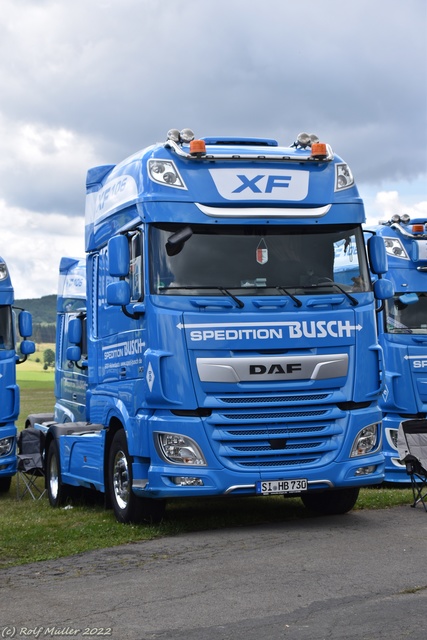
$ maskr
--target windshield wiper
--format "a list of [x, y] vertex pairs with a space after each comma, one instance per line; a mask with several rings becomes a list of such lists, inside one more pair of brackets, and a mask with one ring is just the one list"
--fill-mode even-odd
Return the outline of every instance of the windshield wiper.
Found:
[[171, 285], [169, 286], [160, 286], [158, 290], [216, 290], [220, 291], [224, 295], [229, 296], [236, 304], [240, 308], [244, 308], [244, 303], [227, 289], [225, 287], [217, 286], [209, 286], [185, 285], [179, 286]]
[[300, 307], [302, 306], [302, 302], [295, 296], [288, 291], [285, 287], [279, 285], [274, 287], [277, 290], [283, 293], [291, 298], [295, 304], [295, 306]]
[[347, 291], [338, 284], [332, 281], [321, 281], [316, 284], [312, 286], [317, 287], [334, 287], [337, 289], [346, 296], [349, 300], [351, 305], [356, 307], [359, 303], [359, 301], [348, 293]]

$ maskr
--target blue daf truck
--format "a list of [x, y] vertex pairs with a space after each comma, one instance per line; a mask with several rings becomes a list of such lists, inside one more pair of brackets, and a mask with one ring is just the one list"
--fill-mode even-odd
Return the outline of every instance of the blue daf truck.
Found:
[[[383, 482], [384, 475], [379, 398], [383, 389], [383, 359], [376, 332], [376, 308], [393, 293], [390, 281], [381, 277], [388, 269], [383, 240], [375, 236], [368, 243], [370, 265], [377, 278], [372, 285], [362, 228], [366, 214], [349, 166], [314, 135], [300, 134], [295, 142], [285, 148], [272, 139], [211, 137], [196, 139], [190, 129], [170, 130], [166, 141], [142, 150], [117, 165], [99, 166], [87, 172], [85, 261], [66, 257], [61, 264], [58, 324], [55, 421], [45, 425], [48, 498], [53, 507], [64, 503], [74, 486], [100, 490], [121, 523], [161, 519], [166, 501], [177, 497], [299, 495], [306, 507], [328, 514], [344, 513], [354, 507], [360, 487]], [[344, 273], [357, 265], [357, 278], [348, 285]]]
[[400, 462], [397, 446], [397, 435], [399, 424], [404, 421], [427, 417], [427, 220], [423, 218], [410, 218], [407, 214], [395, 216], [371, 230], [384, 239], [388, 258], [388, 266], [387, 279], [392, 282], [395, 293], [393, 297], [385, 301], [384, 309], [378, 316], [379, 340], [384, 352], [385, 370], [385, 385], [380, 404], [383, 411], [383, 446], [386, 460], [385, 475], [385, 483], [408, 483], [409, 479], [404, 464]]
[[15, 424], [19, 414], [20, 404], [19, 388], [16, 382], [16, 365], [25, 361], [28, 355], [35, 351], [35, 346], [33, 342], [27, 339], [32, 334], [32, 321], [31, 316], [27, 311], [21, 310], [17, 319], [19, 333], [24, 338], [21, 342], [19, 349], [16, 348], [16, 315], [13, 309], [14, 299], [14, 292], [6, 262], [0, 257], [0, 492], [7, 492], [10, 487], [12, 476], [16, 473], [17, 463], [16, 451], [17, 431]]

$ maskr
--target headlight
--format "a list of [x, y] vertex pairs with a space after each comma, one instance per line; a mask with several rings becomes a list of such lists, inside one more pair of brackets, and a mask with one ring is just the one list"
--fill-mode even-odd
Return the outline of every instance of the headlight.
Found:
[[200, 449], [194, 440], [186, 436], [172, 433], [157, 433], [157, 447], [160, 454], [168, 463], [201, 466], [206, 466], [206, 461]]
[[148, 172], [151, 179], [156, 183], [181, 189], [187, 189], [173, 161], [159, 160], [150, 159], [148, 162]]
[[384, 237], [384, 241], [387, 254], [394, 257], [406, 259], [409, 259], [408, 255], [404, 247], [399, 239], [390, 237]]
[[0, 439], [0, 456], [5, 456], [11, 453], [14, 443], [14, 438], [12, 437], [6, 437], [8, 438], [4, 438]]
[[376, 423], [363, 428], [357, 435], [353, 444], [350, 456], [355, 457], [365, 455], [371, 453], [380, 446], [380, 424]]
[[8, 271], [7, 267], [5, 263], [0, 263], [0, 280], [3, 280], [8, 277]]
[[335, 175], [335, 191], [338, 191], [352, 187], [354, 184], [354, 178], [349, 166], [345, 163], [340, 163], [335, 165], [336, 174]]

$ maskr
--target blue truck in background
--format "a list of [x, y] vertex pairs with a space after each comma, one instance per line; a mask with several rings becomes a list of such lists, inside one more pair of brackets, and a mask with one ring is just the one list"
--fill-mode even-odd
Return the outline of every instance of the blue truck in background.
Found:
[[[64, 258], [61, 263], [58, 308], [54, 421], [39, 425], [46, 433], [46, 483], [51, 506], [63, 504], [77, 486], [101, 491], [120, 522], [156, 521], [162, 517], [167, 499], [215, 496], [299, 496], [307, 507], [326, 514], [345, 513], [355, 505], [360, 487], [382, 483], [384, 476], [380, 400], [384, 382], [383, 359], [375, 328], [377, 303], [393, 296], [391, 283], [381, 276], [388, 271], [384, 240], [374, 235], [365, 247], [362, 224], [365, 220], [364, 207], [348, 165], [314, 135], [300, 134], [290, 146], [281, 146], [273, 139], [212, 137], [196, 139], [192, 131], [171, 129], [165, 141], [146, 148], [116, 165], [100, 166], [87, 171], [85, 259]], [[345, 274], [356, 266], [358, 276], [349, 282]]]
[[[17, 469], [17, 430], [15, 423], [19, 416], [20, 404], [20, 397], [19, 388], [16, 382], [16, 365], [25, 361], [28, 355], [35, 351], [35, 344], [27, 338], [32, 335], [32, 321], [31, 316], [27, 311], [21, 310], [16, 320], [16, 314], [13, 308], [14, 302], [14, 292], [8, 268], [6, 262], [0, 257], [0, 493], [6, 492], [10, 489], [11, 480]], [[18, 349], [16, 348], [17, 330], [23, 339]]]
[[380, 404], [383, 411], [383, 446], [386, 460], [385, 475], [385, 483], [408, 483], [409, 479], [404, 464], [400, 462], [397, 446], [397, 436], [399, 424], [404, 421], [427, 417], [427, 220], [423, 218], [411, 218], [406, 214], [393, 216], [390, 220], [369, 229], [384, 240], [388, 259], [387, 279], [391, 281], [395, 292], [393, 297], [385, 301], [384, 308], [378, 317], [379, 340], [384, 352], [385, 368], [385, 385]]

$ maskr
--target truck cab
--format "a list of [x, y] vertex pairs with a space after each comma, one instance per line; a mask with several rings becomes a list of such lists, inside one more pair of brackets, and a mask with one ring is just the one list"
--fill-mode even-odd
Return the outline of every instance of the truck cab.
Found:
[[[190, 130], [169, 130], [166, 141], [141, 150], [119, 164], [90, 168], [86, 184], [86, 302], [67, 312], [61, 300], [58, 312], [65, 315], [56, 350], [66, 356], [58, 365], [56, 410], [57, 422], [46, 430], [48, 493], [53, 507], [65, 502], [72, 486], [88, 487], [103, 492], [121, 523], [160, 518], [167, 500], [181, 497], [299, 495], [306, 506], [323, 513], [344, 513], [354, 506], [360, 487], [380, 483], [384, 476], [379, 399], [383, 386], [382, 353], [376, 333], [376, 302], [392, 295], [391, 283], [382, 276], [388, 268], [383, 240], [374, 236], [369, 243], [370, 265], [377, 278], [373, 285], [363, 236], [364, 208], [348, 164], [315, 136], [301, 133], [291, 145], [282, 147], [273, 139], [208, 137], [196, 139]], [[357, 282], [347, 280], [348, 267], [357, 265]], [[76, 403], [64, 396], [68, 384], [73, 385]]]
[[[14, 309], [14, 293], [8, 268], [5, 261], [0, 257], [0, 492], [7, 492], [10, 487], [12, 477], [16, 473], [17, 463], [16, 453], [17, 433], [15, 422], [18, 418], [20, 406], [20, 399], [19, 388], [16, 382], [16, 366], [26, 360], [27, 356], [35, 351], [35, 344], [27, 338], [32, 334], [32, 321], [31, 316], [27, 311]], [[18, 334], [23, 338], [20, 345], [16, 345]]]
[[409, 482], [405, 465], [400, 461], [397, 449], [397, 435], [400, 422], [427, 417], [427, 220], [422, 217], [413, 217], [404, 214], [396, 215], [371, 230], [384, 240], [388, 259], [387, 279], [393, 283], [394, 296], [386, 300], [382, 311], [379, 316], [379, 340], [384, 352], [385, 366], [385, 386], [379, 403], [383, 411], [384, 447], [386, 461], [385, 474], [385, 482], [393, 484], [405, 484]]

